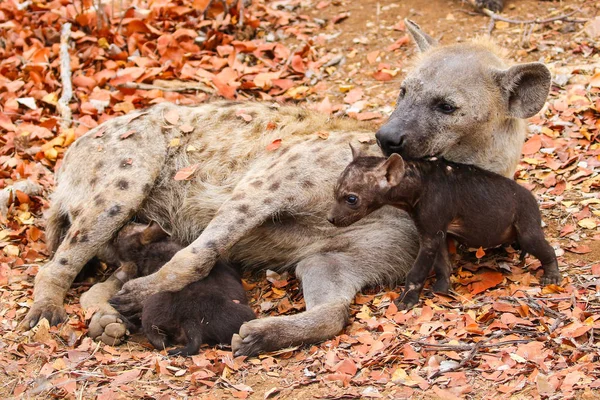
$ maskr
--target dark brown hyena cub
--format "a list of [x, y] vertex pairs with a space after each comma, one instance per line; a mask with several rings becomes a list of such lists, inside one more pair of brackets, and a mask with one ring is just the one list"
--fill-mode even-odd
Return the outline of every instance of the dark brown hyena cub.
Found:
[[[244, 322], [255, 319], [255, 315], [248, 305], [240, 275], [234, 267], [223, 261], [218, 261], [206, 278], [188, 285], [178, 292], [162, 292], [149, 297], [144, 303], [141, 318], [142, 331], [155, 348], [160, 349], [173, 345], [184, 345], [169, 351], [169, 355], [189, 355], [198, 353], [201, 344], [231, 344], [232, 335], [238, 332], [240, 327]], [[134, 263], [137, 267], [137, 276], [144, 276], [155, 272], [174, 256], [183, 246], [170, 239], [158, 224], [152, 223], [148, 226], [134, 223], [130, 223], [120, 231], [115, 242], [115, 249], [121, 263]]]
[[380, 157], [362, 156], [353, 148], [353, 160], [343, 172], [335, 189], [335, 203], [329, 215], [329, 221], [337, 226], [348, 226], [386, 204], [408, 211], [419, 232], [420, 248], [416, 261], [407, 275], [405, 289], [399, 300], [399, 307], [410, 308], [417, 303], [428, 274], [433, 266], [436, 276], [435, 291], [444, 293], [449, 290], [452, 267], [449, 260], [446, 239], [447, 234], [472, 247], [493, 247], [517, 241], [523, 252], [531, 253], [541, 261], [544, 273], [541, 279], [542, 284], [558, 283], [561, 279], [554, 250], [546, 241], [541, 226], [541, 217], [536, 200], [529, 191], [512, 180], [497, 174], [473, 166], [448, 162], [441, 159], [404, 161], [400, 155], [394, 153], [387, 159]]

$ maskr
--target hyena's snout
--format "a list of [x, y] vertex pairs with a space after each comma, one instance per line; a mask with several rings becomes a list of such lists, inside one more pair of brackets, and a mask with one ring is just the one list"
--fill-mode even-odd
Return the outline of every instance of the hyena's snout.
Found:
[[378, 144], [381, 149], [386, 156], [389, 156], [393, 153], [401, 153], [405, 144], [406, 140], [406, 134], [397, 128], [397, 124], [392, 123], [392, 121], [390, 121], [383, 125], [378, 131], [375, 136]]

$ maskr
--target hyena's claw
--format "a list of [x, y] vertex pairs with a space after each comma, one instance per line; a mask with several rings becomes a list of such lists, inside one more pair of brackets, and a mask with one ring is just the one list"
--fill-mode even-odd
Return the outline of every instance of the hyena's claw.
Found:
[[131, 321], [139, 320], [141, 317], [142, 303], [139, 299], [140, 294], [136, 287], [128, 285], [131, 281], [124, 285], [122, 289], [110, 299], [109, 304], [115, 308], [122, 316]]
[[395, 304], [397, 305], [398, 310], [408, 310], [412, 308], [419, 303], [419, 294], [414, 295], [410, 293], [408, 293], [400, 298], [402, 299], [400, 300], [396, 300]]
[[89, 325], [88, 335], [94, 339], [99, 340], [106, 344], [113, 346], [121, 344], [128, 333], [127, 326], [119, 314], [104, 314], [97, 312], [92, 318]]
[[47, 303], [34, 303], [26, 316], [19, 326], [20, 331], [24, 331], [29, 330], [37, 325], [41, 319], [46, 319], [51, 326], [55, 326], [67, 320], [67, 315], [62, 305], [58, 305], [49, 302]]

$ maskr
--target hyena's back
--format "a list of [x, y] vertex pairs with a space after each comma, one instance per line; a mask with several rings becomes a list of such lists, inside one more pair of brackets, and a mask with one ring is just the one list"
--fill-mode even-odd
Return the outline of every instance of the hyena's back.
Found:
[[[53, 196], [48, 231], [52, 236], [54, 221], [64, 220], [56, 215], [65, 215], [73, 222], [84, 207], [101, 207], [107, 219], [116, 213], [157, 221], [179, 241], [189, 243], [196, 239], [241, 180], [251, 179], [249, 190], [263, 190], [266, 194], [263, 202], [272, 201], [275, 196], [285, 196], [290, 206], [258, 228], [256, 234], [247, 236], [230, 252], [234, 258], [246, 264], [291, 265], [310, 254], [324, 250], [348, 249], [350, 245], [346, 230], [331, 227], [324, 216], [332, 200], [333, 187], [340, 173], [350, 160], [348, 144], [352, 140], [356, 145], [372, 137], [372, 129], [355, 121], [334, 119], [299, 107], [277, 106], [261, 103], [216, 102], [192, 107], [186, 107], [165, 103], [146, 110], [116, 118], [78, 139], [68, 151], [57, 179], [57, 189]], [[121, 200], [140, 195], [144, 197], [140, 209], [123, 209]], [[176, 173], [185, 168], [193, 168], [194, 172], [188, 180], [175, 180]], [[376, 230], [382, 214], [364, 222], [362, 226]], [[295, 180], [294, 190], [284, 189], [283, 180]], [[386, 210], [387, 219], [400, 214], [394, 210]], [[403, 256], [410, 258], [405, 249], [398, 249]], [[403, 239], [405, 229], [398, 232]]]

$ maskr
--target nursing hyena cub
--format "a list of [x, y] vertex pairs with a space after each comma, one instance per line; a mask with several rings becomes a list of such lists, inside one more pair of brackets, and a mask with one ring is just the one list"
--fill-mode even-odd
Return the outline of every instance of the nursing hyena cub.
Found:
[[[78, 271], [132, 218], [157, 221], [175, 240], [187, 245], [156, 273], [120, 284], [114, 280], [86, 298], [85, 306], [99, 310], [91, 321], [91, 326], [119, 326], [119, 312], [126, 317], [140, 317], [143, 301], [157, 292], [178, 290], [207, 276], [218, 258], [229, 259], [250, 268], [294, 269], [301, 283], [307, 311], [298, 314], [257, 319], [244, 324], [232, 344], [236, 355], [249, 355], [304, 343], [312, 343], [331, 338], [345, 327], [350, 303], [361, 288], [375, 284], [394, 283], [403, 278], [418, 250], [416, 229], [404, 212], [391, 207], [380, 209], [348, 228], [335, 228], [326, 219], [335, 182], [351, 159], [347, 151], [349, 142], [364, 142], [372, 133], [372, 128], [355, 121], [341, 120], [299, 107], [250, 102], [217, 102], [188, 107], [165, 103], [105, 122], [76, 141], [65, 154], [51, 203], [47, 231], [55, 256], [38, 272], [34, 289], [34, 302], [22, 325], [30, 328], [46, 317], [53, 325], [65, 320], [64, 297]], [[423, 52], [406, 78], [398, 108], [377, 136], [384, 151], [414, 154], [439, 154], [450, 160], [469, 163], [509, 176], [514, 172], [526, 132], [525, 118], [533, 115], [543, 107], [550, 85], [549, 71], [540, 63], [507, 66], [492, 45], [479, 41], [440, 46], [408, 20], [407, 27]], [[374, 140], [361, 145], [366, 152], [379, 153]], [[182, 168], [188, 168], [187, 179], [173, 179]], [[112, 293], [113, 308], [105, 298]], [[320, 132], [330, 133], [325, 140]]]
[[[132, 327], [137, 329], [140, 325], [143, 333], [156, 349], [161, 349], [174, 345], [183, 346], [168, 351], [169, 355], [179, 354], [184, 356], [196, 354], [202, 344], [231, 344], [232, 336], [236, 334], [243, 323], [256, 318], [248, 304], [239, 273], [230, 263], [219, 260], [205, 279], [189, 284], [180, 291], [156, 293], [144, 301], [141, 319], [128, 320]], [[122, 283], [135, 278], [149, 275], [157, 271], [179, 251], [184, 247], [175, 241], [155, 222], [144, 224], [131, 222], [121, 229], [103, 254], [121, 266], [114, 275]], [[119, 338], [112, 329], [120, 329], [118, 324], [112, 327], [90, 331], [90, 335], [112, 345], [119, 342]]]
[[404, 161], [400, 155], [394, 153], [388, 158], [361, 155], [352, 147], [353, 160], [341, 175], [334, 193], [336, 201], [329, 214], [328, 221], [339, 227], [349, 226], [379, 208], [388, 205], [407, 211], [415, 223], [419, 234], [420, 250], [413, 266], [407, 275], [404, 292], [399, 299], [399, 307], [410, 308], [416, 304], [429, 272], [433, 268], [436, 274], [436, 282], [433, 289], [437, 292], [447, 293], [450, 287], [450, 276], [452, 269], [449, 258], [446, 239], [447, 234], [472, 247], [494, 247], [517, 242], [522, 250], [540, 259], [544, 273], [541, 279], [542, 284], [558, 284], [561, 278], [554, 250], [545, 240], [541, 224], [541, 217], [536, 200], [529, 191], [512, 180], [495, 173], [474, 166], [449, 162], [442, 159]]

